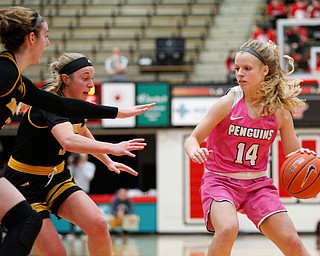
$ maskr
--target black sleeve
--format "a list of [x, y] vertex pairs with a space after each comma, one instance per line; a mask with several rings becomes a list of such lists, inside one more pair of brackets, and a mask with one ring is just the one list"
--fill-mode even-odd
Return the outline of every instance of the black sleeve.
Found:
[[0, 85], [1, 83], [0, 90], [0, 96], [7, 94], [12, 90], [16, 82], [19, 75], [18, 69], [16, 67], [13, 62], [5, 58], [0, 58], [0, 75], [1, 73], [0, 80]]
[[[69, 118], [65, 117], [46, 111], [42, 109], [32, 108], [31, 111], [29, 119], [36, 124], [38, 123], [36, 121], [40, 119], [39, 118], [38, 116], [41, 116], [40, 120], [43, 120], [48, 127], [50, 129], [51, 129], [58, 124], [62, 123], [69, 122]], [[34, 118], [35, 121], [33, 121]]]
[[64, 116], [69, 117], [95, 118], [109, 118], [113, 119], [117, 117], [118, 111], [118, 107], [113, 107], [93, 104], [82, 100], [62, 97], [49, 92], [44, 91], [38, 88], [27, 78], [23, 77], [24, 82], [26, 87], [26, 94], [21, 100], [23, 103], [40, 108], [47, 111]]

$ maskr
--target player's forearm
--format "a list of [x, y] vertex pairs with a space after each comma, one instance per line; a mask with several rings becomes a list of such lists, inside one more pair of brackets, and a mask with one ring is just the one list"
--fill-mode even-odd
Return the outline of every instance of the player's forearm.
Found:
[[101, 142], [79, 135], [75, 134], [75, 136], [70, 137], [61, 143], [64, 149], [67, 151], [78, 153], [87, 154], [113, 154], [116, 150], [116, 144], [109, 143], [105, 142]]
[[107, 166], [112, 162], [111, 158], [106, 154], [92, 154], [95, 158], [101, 161], [101, 162]]
[[184, 149], [187, 155], [190, 157], [193, 153], [194, 152], [200, 147], [198, 142], [197, 141], [194, 137], [191, 137], [187, 138], [184, 144]]
[[[112, 162], [112, 161], [108, 155], [106, 154], [99, 154], [95, 153], [97, 154], [90, 154], [92, 155], [97, 159], [99, 160], [107, 166]], [[94, 136], [92, 134], [88, 128], [86, 127], [88, 126], [85, 126], [81, 129], [80, 134], [81, 135], [85, 137], [90, 139], [95, 140]]]
[[74, 99], [62, 97], [42, 90], [33, 85], [31, 81], [26, 78], [24, 80], [26, 87], [26, 93], [21, 101], [29, 105], [36, 106], [40, 108], [49, 112], [61, 115], [67, 117], [97, 118], [110, 118], [114, 119], [118, 114], [118, 107], [113, 107], [94, 104], [78, 99]]

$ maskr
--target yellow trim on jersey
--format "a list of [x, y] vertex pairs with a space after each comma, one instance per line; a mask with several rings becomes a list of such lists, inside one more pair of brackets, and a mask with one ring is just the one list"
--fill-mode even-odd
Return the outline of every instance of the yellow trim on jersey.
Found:
[[17, 107], [17, 103], [16, 99], [12, 98], [10, 102], [6, 104], [6, 106], [11, 112], [13, 116], [16, 112]]
[[30, 204], [32, 205], [32, 206], [37, 212], [48, 211], [51, 213], [52, 213], [51, 208], [57, 197], [64, 193], [66, 190], [72, 187], [77, 186], [73, 181], [73, 177], [70, 177], [70, 178], [62, 182], [55, 185], [49, 192], [46, 197], [45, 202], [38, 202]]
[[39, 126], [35, 124], [31, 121], [30, 113], [31, 113], [32, 106], [30, 106], [30, 108], [28, 110], [28, 120], [31, 125], [35, 127], [40, 129], [47, 128], [49, 127], [47, 126]]
[[30, 165], [23, 163], [20, 162], [12, 158], [12, 156], [11, 156], [8, 162], [8, 166], [13, 169], [20, 172], [37, 175], [49, 175], [54, 169], [56, 175], [64, 170], [65, 163], [64, 161], [59, 164], [60, 165], [47, 167], [45, 166], [38, 166]]
[[73, 181], [73, 177], [71, 176], [70, 178], [60, 183], [55, 185], [49, 192], [46, 197], [46, 201], [48, 205], [49, 209], [50, 207], [51, 209], [52, 205], [58, 196], [59, 196], [68, 189], [72, 187], [77, 186]]
[[72, 124], [74, 133], [78, 134], [79, 133], [81, 128], [82, 128], [82, 123], [77, 123], [79, 124]]
[[63, 149], [64, 148], [60, 149], [58, 155], [63, 155], [67, 152]]
[[35, 211], [39, 213], [43, 211], [49, 211], [51, 214], [50, 208], [49, 210], [45, 202], [42, 203], [32, 203], [31, 205], [34, 209]]
[[[0, 54], [0, 57], [8, 58], [10, 60], [14, 63], [16, 67], [18, 72], [18, 76], [17, 79], [11, 89], [6, 93], [2, 95], [0, 95], [0, 98], [3, 97], [7, 96], [9, 94], [14, 90], [19, 80], [21, 80], [21, 83], [23, 87], [24, 87], [24, 83], [22, 81], [21, 75], [18, 65], [15, 60], [13, 56], [8, 52], [4, 52]], [[21, 92], [22, 94], [22, 98], [25, 94], [25, 89], [26, 88], [22, 88], [23, 91]]]

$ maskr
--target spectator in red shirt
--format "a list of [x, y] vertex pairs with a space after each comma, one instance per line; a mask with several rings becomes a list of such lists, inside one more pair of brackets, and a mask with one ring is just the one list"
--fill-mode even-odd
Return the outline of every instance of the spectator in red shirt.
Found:
[[298, 72], [310, 72], [310, 70], [308, 62], [310, 57], [309, 54], [309, 46], [308, 44], [309, 34], [306, 28], [302, 26], [293, 26], [290, 28], [286, 29], [286, 37], [285, 50], [285, 54], [292, 56], [292, 57], [295, 61], [295, 70]]
[[235, 62], [234, 64], [235, 59], [236, 51], [232, 49], [229, 52], [229, 54], [225, 60], [225, 64], [227, 72], [227, 82], [231, 83], [235, 81], [236, 81], [235, 76]]
[[296, 52], [298, 53], [294, 53], [292, 56], [295, 62], [295, 71], [299, 73], [310, 73], [309, 60], [309, 56], [301, 54], [302, 53]]
[[309, 36], [308, 32], [305, 27], [301, 26], [293, 26], [290, 28], [286, 29], [286, 32], [285, 30], [287, 41], [286, 39], [286, 44], [288, 48], [286, 49], [285, 54], [290, 55], [297, 53], [305, 54], [307, 47]]
[[265, 13], [268, 18], [270, 25], [274, 30], [276, 27], [276, 23], [277, 19], [282, 18], [287, 18], [287, 8], [285, 4], [282, 0], [272, 0], [267, 4], [266, 8], [266, 12]]
[[307, 13], [309, 2], [309, 0], [296, 0], [295, 3], [291, 4], [289, 10], [288, 16], [289, 18], [293, 18], [300, 19], [307, 18]]
[[320, 72], [320, 54], [317, 54], [316, 59], [316, 64], [315, 71]]
[[258, 28], [253, 32], [253, 39], [259, 40], [261, 42], [266, 43], [270, 40], [275, 43], [276, 41], [276, 34], [274, 29], [266, 25], [260, 26], [262, 25], [256, 27]]
[[312, 4], [308, 6], [307, 16], [310, 18], [320, 18], [320, 0], [312, 0]]

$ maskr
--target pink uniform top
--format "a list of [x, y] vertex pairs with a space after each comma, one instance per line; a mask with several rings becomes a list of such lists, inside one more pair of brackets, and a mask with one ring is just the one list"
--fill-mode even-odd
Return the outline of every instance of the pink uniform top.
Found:
[[207, 169], [214, 172], [227, 173], [250, 172], [259, 172], [267, 170], [269, 150], [277, 134], [278, 126], [275, 114], [267, 117], [261, 117], [257, 119], [251, 118], [248, 113], [243, 96], [243, 92], [240, 87], [235, 87], [230, 90], [235, 92], [235, 97], [234, 102], [229, 114], [212, 130], [207, 139], [207, 148], [213, 150], [213, 152], [209, 157], [205, 163], [206, 170]]

